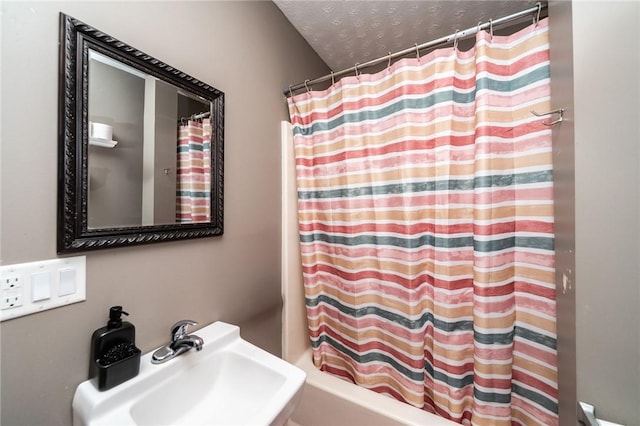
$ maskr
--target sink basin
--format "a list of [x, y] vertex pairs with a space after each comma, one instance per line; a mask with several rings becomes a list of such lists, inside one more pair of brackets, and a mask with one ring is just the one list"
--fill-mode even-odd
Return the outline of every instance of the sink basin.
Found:
[[221, 322], [216, 322], [195, 332], [205, 342], [201, 351], [190, 350], [163, 364], [151, 364], [152, 351], [142, 357], [138, 376], [111, 389], [102, 392], [98, 390], [96, 379], [85, 381], [78, 386], [73, 401], [73, 425], [281, 425], [286, 422], [300, 398], [306, 374], [298, 368], [242, 339], [237, 326]]

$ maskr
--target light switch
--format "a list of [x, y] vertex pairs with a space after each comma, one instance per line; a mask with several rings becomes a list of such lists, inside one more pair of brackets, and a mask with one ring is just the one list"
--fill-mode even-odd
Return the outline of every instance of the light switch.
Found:
[[51, 287], [50, 272], [41, 272], [37, 273], [33, 273], [31, 276], [31, 281], [32, 287], [31, 298], [32, 302], [34, 302], [49, 299], [51, 296]]
[[59, 269], [59, 279], [58, 296], [64, 296], [72, 294], [76, 292], [76, 272], [75, 268], [69, 268], [65, 269]]

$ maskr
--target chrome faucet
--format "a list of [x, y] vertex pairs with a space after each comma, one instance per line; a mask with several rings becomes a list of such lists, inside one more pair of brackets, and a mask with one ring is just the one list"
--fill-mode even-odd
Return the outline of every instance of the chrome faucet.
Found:
[[195, 335], [187, 335], [187, 327], [197, 325], [196, 321], [186, 320], [179, 321], [171, 327], [171, 341], [166, 345], [154, 352], [151, 362], [154, 364], [160, 364], [174, 358], [184, 352], [194, 348], [198, 351], [200, 351], [204, 343], [203, 339]]

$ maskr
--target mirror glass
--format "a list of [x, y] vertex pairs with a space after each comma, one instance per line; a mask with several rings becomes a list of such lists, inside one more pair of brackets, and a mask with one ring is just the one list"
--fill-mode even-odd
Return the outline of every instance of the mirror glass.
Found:
[[67, 15], [61, 14], [61, 62], [60, 147], [58, 251], [62, 253], [85, 250], [207, 236], [222, 234], [222, 208], [224, 93]]
[[191, 215], [192, 202], [208, 206], [211, 196], [209, 155], [211, 143], [210, 102], [191, 93], [181, 90], [174, 85], [116, 61], [89, 48], [88, 80], [89, 84], [88, 99], [89, 140], [88, 157], [88, 225], [90, 229], [181, 223], [210, 222], [209, 210]]

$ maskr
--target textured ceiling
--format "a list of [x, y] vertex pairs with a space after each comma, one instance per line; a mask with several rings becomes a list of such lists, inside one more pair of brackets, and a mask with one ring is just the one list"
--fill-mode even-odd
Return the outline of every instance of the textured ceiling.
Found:
[[438, 0], [407, 1], [403, 0], [389, 1], [357, 1], [273, 0], [287, 18], [331, 69], [337, 71], [398, 51], [454, 33], [458, 29], [463, 30], [477, 25], [479, 21], [485, 22], [517, 12], [535, 5], [537, 0], [482, 0], [472, 1]]

